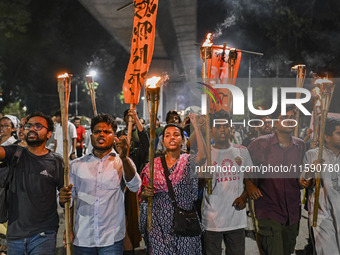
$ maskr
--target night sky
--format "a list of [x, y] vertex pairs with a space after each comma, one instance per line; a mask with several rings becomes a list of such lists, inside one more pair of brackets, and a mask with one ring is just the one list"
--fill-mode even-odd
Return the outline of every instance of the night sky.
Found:
[[[106, 111], [119, 115], [127, 106], [119, 104], [119, 95], [128, 61], [130, 56], [85, 9], [77, 0], [64, 0], [52, 1], [39, 0], [29, 1], [28, 5], [23, 7], [30, 15], [31, 21], [26, 24], [27, 30], [23, 33], [15, 33], [13, 38], [7, 41], [0, 35], [1, 50], [0, 81], [4, 100], [0, 105], [0, 110], [9, 102], [20, 99], [22, 104], [28, 107], [28, 111], [40, 110], [51, 115], [59, 106], [56, 77], [58, 73], [66, 71], [73, 73], [70, 112], [74, 112], [75, 83], [78, 84], [79, 115], [91, 115], [92, 110], [89, 96], [84, 85], [84, 77], [90, 68], [96, 69], [98, 73], [97, 107], [101, 111]], [[290, 67], [299, 63], [306, 63], [308, 78], [313, 73], [338, 77], [340, 66], [338, 46], [340, 42], [340, 18], [338, 14], [340, 10], [340, 2], [335, 0], [323, 1], [319, 0], [313, 1], [277, 1], [261, 0], [257, 1], [245, 0], [236, 1], [208, 0], [198, 0], [197, 30], [197, 42], [202, 42], [208, 32], [215, 32], [214, 44], [221, 44], [226, 41], [229, 46], [265, 53], [264, 57], [252, 57], [252, 77], [295, 77], [295, 74], [290, 72]], [[248, 77], [249, 67], [249, 56], [244, 53], [238, 77]], [[333, 102], [333, 109], [338, 111], [338, 102]]]

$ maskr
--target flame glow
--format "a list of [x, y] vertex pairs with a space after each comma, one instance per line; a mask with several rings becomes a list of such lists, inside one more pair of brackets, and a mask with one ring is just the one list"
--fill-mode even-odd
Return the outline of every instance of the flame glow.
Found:
[[153, 77], [149, 79], [148, 78], [146, 82], [146, 86], [149, 88], [155, 88], [157, 87], [157, 83], [160, 81], [161, 77], [159, 77], [153, 76]]
[[303, 68], [306, 66], [304, 64], [298, 64], [296, 65], [292, 67], [291, 66], [291, 70], [298, 70], [300, 67]]
[[67, 73], [63, 73], [65, 74], [58, 75], [58, 78], [68, 78], [69, 76], [69, 74]]
[[212, 40], [211, 42], [212, 37], [212, 33], [208, 33], [205, 41], [202, 46], [203, 47], [209, 47], [213, 45]]
[[333, 84], [333, 82], [326, 77], [324, 78], [320, 78], [315, 81], [314, 84]]

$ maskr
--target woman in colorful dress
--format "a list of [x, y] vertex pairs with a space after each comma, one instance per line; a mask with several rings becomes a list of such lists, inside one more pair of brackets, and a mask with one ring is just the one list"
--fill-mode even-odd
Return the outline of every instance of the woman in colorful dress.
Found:
[[[173, 229], [174, 209], [170, 198], [162, 164], [160, 158], [155, 158], [154, 163], [154, 187], [149, 186], [149, 163], [143, 170], [141, 174], [142, 182], [142, 186], [139, 193], [141, 199], [140, 218], [140, 228], [146, 244], [148, 254], [158, 255], [162, 254], [167, 255], [187, 255], [202, 254], [201, 240], [201, 236], [190, 237], [186, 236], [179, 236], [174, 233]], [[170, 124], [166, 125], [163, 132], [164, 134], [163, 143], [166, 149], [165, 159], [170, 174], [169, 178], [173, 187], [178, 207], [188, 210], [192, 209], [198, 194], [198, 178], [194, 176], [195, 172], [195, 165], [202, 165], [205, 161], [206, 155], [204, 141], [197, 123], [197, 116], [191, 115], [191, 122], [196, 131], [196, 136], [198, 149], [198, 153], [194, 155], [186, 154], [180, 154], [181, 148], [184, 141], [183, 129], [175, 124]], [[153, 195], [152, 222], [152, 227], [150, 231], [147, 231], [147, 198]]]

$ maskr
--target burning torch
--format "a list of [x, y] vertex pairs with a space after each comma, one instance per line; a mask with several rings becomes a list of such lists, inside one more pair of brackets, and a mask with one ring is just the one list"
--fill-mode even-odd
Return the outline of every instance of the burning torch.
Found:
[[[210, 71], [211, 65], [211, 59], [212, 49], [211, 47], [213, 44], [211, 40], [212, 34], [208, 33], [206, 40], [203, 44], [200, 49], [201, 67], [202, 75], [202, 79], [203, 83], [208, 84], [210, 76], [211, 70]], [[206, 133], [205, 131], [206, 137], [205, 136], [206, 140], [207, 162], [207, 166], [211, 166], [211, 147], [210, 143], [211, 139], [210, 132], [210, 115], [209, 117], [210, 107], [208, 93], [206, 92], [205, 91], [206, 109], [205, 121]], [[208, 178], [208, 189], [207, 191], [210, 196], [212, 193], [212, 178]]]
[[[160, 99], [160, 86], [158, 86], [161, 77], [154, 76], [146, 81], [146, 96], [150, 118], [150, 136], [149, 159], [149, 185], [153, 188], [154, 172], [154, 165], [155, 149], [156, 133], [155, 135], [156, 127], [156, 120]], [[153, 198], [148, 196], [148, 206], [147, 223], [147, 227], [150, 232], [152, 225], [152, 206]]]
[[89, 91], [91, 99], [93, 110], [94, 116], [98, 115], [97, 114], [97, 111], [95, 99], [94, 78], [94, 77], [96, 74], [96, 72], [92, 71], [91, 70], [90, 74], [86, 75], [86, 81], [87, 87]]
[[314, 97], [313, 114], [313, 142], [314, 142], [318, 141], [318, 138], [320, 126], [321, 108], [321, 99], [320, 88], [316, 86], [312, 91], [313, 99]]
[[[62, 118], [61, 120], [63, 135], [63, 148], [64, 170], [64, 185], [66, 188], [69, 184], [69, 157], [68, 152], [69, 154], [68, 145], [69, 141], [68, 140], [68, 110], [69, 102], [71, 87], [71, 75], [67, 73], [58, 76], [58, 89], [60, 102], [61, 114]], [[70, 231], [70, 208], [69, 202], [65, 204], [65, 217], [66, 239], [66, 251], [67, 255], [71, 255]]]
[[[303, 88], [305, 78], [306, 74], [306, 66], [303, 64], [299, 64], [294, 66], [291, 68], [291, 71], [295, 71], [297, 72], [296, 81], [296, 87], [299, 88]], [[294, 136], [298, 137], [299, 123], [299, 118], [300, 116], [299, 111], [297, 111], [296, 116], [297, 125], [296, 126], [294, 132]], [[300, 93], [297, 93], [297, 99], [300, 99], [301, 95]]]
[[[319, 85], [320, 89], [321, 101], [321, 119], [320, 124], [319, 141], [319, 145], [318, 160], [322, 160], [323, 156], [324, 134], [326, 121], [328, 112], [330, 105], [335, 86], [332, 81], [331, 81], [327, 78], [323, 78], [321, 79], [317, 79], [315, 82], [316, 85]], [[317, 171], [316, 181], [315, 194], [314, 208], [313, 213], [313, 227], [317, 226], [318, 211], [319, 205], [319, 199], [321, 179], [321, 171]]]

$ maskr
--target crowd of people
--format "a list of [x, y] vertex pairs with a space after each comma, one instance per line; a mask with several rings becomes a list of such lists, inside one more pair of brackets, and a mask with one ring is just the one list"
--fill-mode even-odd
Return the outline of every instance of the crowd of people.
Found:
[[[149, 162], [149, 130], [135, 109], [125, 110], [124, 117], [126, 127], [118, 131], [114, 117], [108, 114], [100, 114], [92, 118], [89, 133], [80, 123], [81, 119], [76, 117], [68, 123], [68, 155], [70, 160], [69, 185], [64, 186], [63, 137], [60, 111], [55, 112], [53, 118], [39, 112], [34, 112], [20, 120], [13, 115], [5, 115], [0, 120], [0, 188], [3, 184], [11, 166], [16, 167], [7, 194], [9, 209], [8, 221], [0, 226], [0, 234], [7, 239], [7, 254], [55, 254], [56, 237], [59, 226], [58, 207], [70, 203], [71, 216], [70, 220], [71, 232], [70, 236], [74, 254], [133, 254], [143, 238], [146, 254], [190, 255], [194, 254], [221, 255], [223, 241], [226, 254], [244, 255], [248, 212], [252, 215], [259, 253], [267, 255], [286, 255], [294, 253], [301, 217], [301, 190], [306, 189], [311, 244], [316, 254], [340, 254], [340, 182], [339, 176], [340, 154], [340, 119], [327, 118], [322, 159], [318, 159], [319, 148], [316, 143], [305, 144], [310, 138], [311, 132], [301, 139], [293, 136], [296, 108], [288, 107], [285, 116], [276, 110], [272, 115], [255, 117], [263, 123], [257, 127], [250, 127], [247, 132], [241, 125], [229, 126], [231, 116], [222, 110], [210, 115], [210, 130], [206, 130], [205, 117], [192, 114], [182, 121], [181, 116], [175, 111], [168, 111], [166, 118], [166, 126], [162, 127], [157, 118], [154, 169], [152, 177]], [[193, 236], [190, 229], [180, 235], [174, 224], [178, 219], [178, 209], [195, 213], [190, 215], [199, 221], [201, 232]], [[327, 168], [322, 174], [317, 227], [311, 227], [315, 200], [315, 171], [308, 171], [321, 165]], [[253, 171], [270, 167], [291, 168], [299, 171]], [[151, 228], [148, 227], [149, 198], [153, 199]], [[212, 119], [224, 119], [229, 121], [222, 124], [215, 124]], [[211, 141], [205, 141], [205, 132], [211, 132]], [[129, 121], [132, 125], [131, 137], [128, 141]], [[207, 158], [211, 159], [211, 165], [207, 165]], [[252, 171], [241, 171], [246, 168]]]

